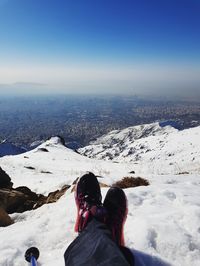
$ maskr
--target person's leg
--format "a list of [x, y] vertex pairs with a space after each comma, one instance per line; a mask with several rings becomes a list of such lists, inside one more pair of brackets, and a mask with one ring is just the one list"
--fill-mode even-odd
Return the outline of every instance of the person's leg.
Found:
[[124, 230], [123, 232], [124, 227], [124, 223], [125, 223], [128, 211], [127, 204], [127, 200], [126, 196], [124, 192], [121, 188], [115, 187], [111, 187], [108, 191], [104, 200], [103, 206], [106, 208], [108, 215], [107, 214], [106, 224], [110, 230], [112, 234], [113, 240], [120, 246], [124, 246]]
[[105, 209], [102, 204], [102, 198], [99, 183], [96, 177], [93, 173], [89, 172], [81, 177], [77, 183], [75, 191], [75, 199], [77, 207], [77, 217], [75, 225], [75, 230], [76, 232], [80, 232], [85, 228], [89, 221], [94, 217], [100, 221], [104, 222], [106, 214]]
[[124, 247], [124, 243], [123, 226], [126, 219], [127, 211], [127, 206], [126, 197], [122, 189], [114, 188], [110, 188], [104, 201], [104, 206], [101, 202], [102, 198], [99, 184], [95, 174], [89, 173], [82, 176], [77, 183], [75, 191], [75, 197], [77, 208], [77, 216], [75, 228], [75, 231], [80, 233], [78, 237], [74, 240], [65, 252], [65, 265], [79, 265], [79, 258], [81, 258], [81, 264], [85, 260], [90, 260], [89, 265], [97, 265], [97, 261], [107, 260], [107, 265], [134, 265], [134, 257], [130, 255], [129, 249]]
[[126, 195], [122, 189], [117, 187], [111, 187], [108, 191], [104, 200], [103, 204], [107, 211], [107, 217], [105, 223], [111, 232], [113, 241], [117, 244], [130, 266], [134, 266], [134, 260], [135, 262], [134, 256], [130, 250], [129, 248], [125, 247], [124, 238], [124, 224], [126, 220], [128, 211]]

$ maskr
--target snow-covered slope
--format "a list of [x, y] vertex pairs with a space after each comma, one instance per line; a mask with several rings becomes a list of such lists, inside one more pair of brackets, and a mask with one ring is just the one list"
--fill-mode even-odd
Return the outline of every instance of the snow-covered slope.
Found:
[[179, 174], [183, 172], [196, 173], [200, 173], [200, 127], [192, 128], [180, 131], [169, 126], [163, 127], [159, 126], [159, 122], [158, 123], [150, 124], [132, 127], [119, 131], [113, 131], [91, 143], [92, 144], [78, 150], [80, 153], [91, 158], [103, 159], [106, 160], [112, 160], [116, 162], [131, 162], [135, 171], [137, 172], [159, 174], [172, 174], [174, 173]]
[[33, 150], [16, 156], [6, 156], [0, 159], [0, 165], [10, 176], [15, 187], [20, 186], [28, 186], [37, 193], [42, 193], [47, 194], [51, 191], [60, 188], [65, 184], [71, 184], [79, 176], [87, 171], [93, 172], [97, 175], [102, 177], [101, 180], [108, 185], [128, 174], [132, 168], [130, 164], [118, 164], [111, 162], [92, 160], [75, 152], [72, 150], [65, 147], [60, 141], [59, 137], [54, 137], [39, 146]]
[[115, 144], [123, 144], [125, 145], [129, 143], [133, 143], [135, 140], [151, 136], [157, 136], [165, 134], [168, 134], [172, 132], [178, 132], [176, 131], [178, 130], [173, 127], [167, 125], [164, 127], [160, 126], [159, 122], [155, 122], [157, 123], [146, 124], [135, 126], [129, 127], [122, 130], [115, 130], [103, 136], [92, 142], [90, 143], [96, 145], [100, 144], [103, 145], [108, 148], [114, 145]]
[[[157, 175], [147, 174], [142, 176], [149, 180], [151, 186], [125, 189], [128, 200], [129, 213], [125, 228], [125, 238], [127, 246], [134, 250], [137, 265], [156, 266], [160, 265], [167, 266], [166, 261], [175, 266], [198, 266], [200, 259], [200, 195], [199, 191], [200, 175]], [[15, 220], [14, 224], [5, 228], [0, 228], [0, 265], [11, 266], [25, 266], [24, 255], [25, 250], [31, 246], [37, 246], [40, 250], [41, 255], [39, 261], [42, 266], [64, 265], [63, 255], [66, 248], [76, 236], [73, 230], [76, 215], [76, 211], [73, 194], [69, 191], [56, 203], [45, 205], [36, 210], [12, 215]], [[68, 149], [61, 144], [58, 138], [53, 138], [33, 150], [21, 155], [0, 158], [0, 166], [11, 176], [14, 186], [25, 185], [39, 193], [47, 193], [60, 187], [64, 184], [71, 184], [77, 176], [81, 176], [87, 169], [103, 177], [98, 180], [109, 185], [129, 174], [133, 167], [132, 163], [115, 163], [111, 161], [102, 161], [85, 157]], [[102, 188], [103, 197], [106, 193], [108, 188]], [[35, 169], [23, 168], [25, 167], [32, 167]]]

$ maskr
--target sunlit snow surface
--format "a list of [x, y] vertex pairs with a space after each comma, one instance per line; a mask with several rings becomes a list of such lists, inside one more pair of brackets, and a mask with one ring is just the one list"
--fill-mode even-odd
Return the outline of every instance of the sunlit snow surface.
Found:
[[118, 131], [113, 131], [106, 135], [101, 137], [84, 148], [79, 149], [80, 153], [91, 158], [110, 160], [117, 162], [131, 162], [135, 171], [147, 174], [151, 173], [158, 174], [169, 174], [185, 172], [194, 173], [200, 173], [200, 127], [192, 128], [180, 131], [177, 130], [170, 126], [160, 127], [158, 122], [157, 123], [149, 124], [131, 127]]
[[[200, 174], [175, 175], [172, 173], [168, 175], [156, 175], [151, 173], [139, 175], [148, 179], [151, 185], [146, 187], [129, 188], [125, 190], [128, 200], [129, 213], [125, 227], [125, 237], [127, 246], [133, 249], [136, 257], [136, 265], [168, 265], [167, 261], [170, 265], [191, 266], [199, 266], [200, 256]], [[0, 266], [20, 266], [27, 265], [24, 259], [24, 251], [31, 246], [37, 246], [40, 250], [39, 265], [51, 266], [56, 265], [64, 265], [63, 255], [66, 248], [76, 236], [73, 230], [76, 213], [73, 193], [68, 192], [56, 203], [45, 205], [38, 209], [20, 214], [12, 214], [15, 224], [5, 228], [0, 228]], [[29, 186], [34, 192], [47, 194], [51, 191], [59, 188], [65, 184], [71, 184], [75, 179], [86, 171], [91, 171], [100, 176], [99, 181], [103, 183], [110, 184], [124, 176], [130, 175], [129, 173], [135, 166], [131, 163], [124, 164], [97, 160], [84, 157], [62, 146], [57, 138], [54, 138], [32, 151], [21, 155], [4, 157], [0, 159], [0, 165], [11, 177], [15, 187], [22, 185]], [[104, 198], [107, 188], [103, 188], [102, 193]], [[45, 147], [49, 152], [38, 150]], [[31, 170], [23, 166], [36, 168]], [[53, 174], [42, 173], [48, 171]]]

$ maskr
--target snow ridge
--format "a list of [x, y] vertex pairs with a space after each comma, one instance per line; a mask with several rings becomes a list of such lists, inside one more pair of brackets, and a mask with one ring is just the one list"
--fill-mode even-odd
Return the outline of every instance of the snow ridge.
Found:
[[82, 155], [92, 158], [107, 160], [111, 160], [115, 162], [131, 162], [134, 166], [137, 172], [159, 174], [170, 174], [174, 173], [179, 174], [183, 172], [196, 173], [200, 173], [200, 127], [192, 128], [180, 131], [170, 126], [163, 127], [159, 126], [159, 123], [153, 123], [153, 124], [130, 127], [120, 131], [113, 131], [91, 143], [90, 145], [78, 150]]

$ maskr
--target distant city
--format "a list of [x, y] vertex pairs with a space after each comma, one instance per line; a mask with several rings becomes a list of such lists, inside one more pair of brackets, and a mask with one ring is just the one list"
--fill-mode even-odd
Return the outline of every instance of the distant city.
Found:
[[73, 148], [77, 148], [86, 145], [92, 140], [114, 129], [122, 129], [131, 126], [158, 121], [171, 124], [180, 129], [192, 127], [200, 125], [200, 101], [179, 99], [161, 98], [134, 96], [73, 96], [69, 96], [7, 97], [1, 98], [0, 103], [0, 141], [6, 140], [20, 146], [28, 147], [33, 142], [37, 140], [45, 140], [51, 136], [55, 135], [59, 135], [63, 137], [68, 145]]

